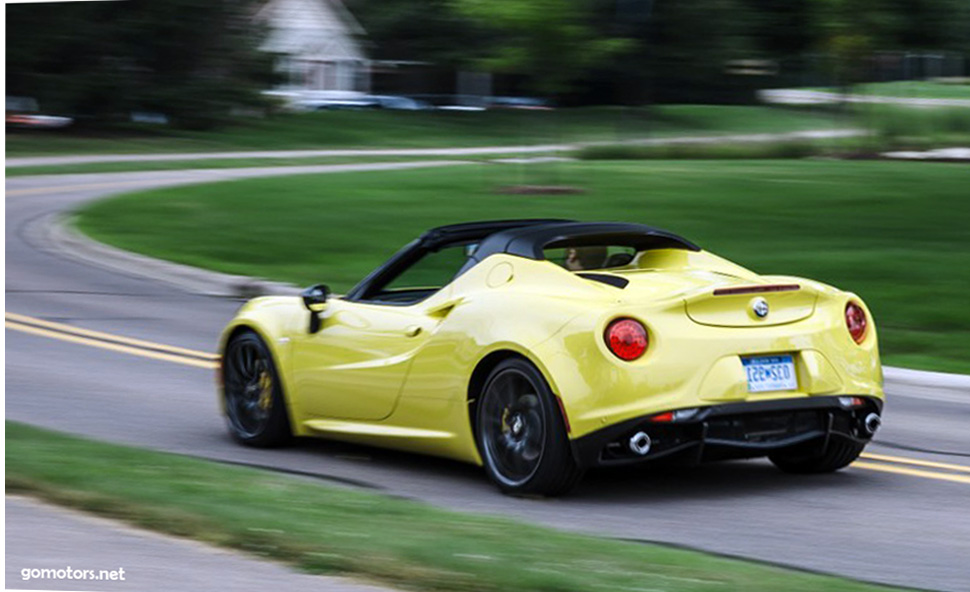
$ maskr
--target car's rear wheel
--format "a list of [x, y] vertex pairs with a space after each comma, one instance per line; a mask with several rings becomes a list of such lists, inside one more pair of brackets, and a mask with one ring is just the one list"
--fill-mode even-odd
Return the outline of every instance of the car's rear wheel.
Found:
[[224, 351], [222, 372], [225, 410], [231, 435], [240, 442], [251, 446], [264, 447], [278, 446], [287, 442], [292, 436], [277, 370], [270, 351], [262, 339], [252, 331], [244, 331], [232, 337]]
[[777, 453], [768, 456], [771, 462], [782, 471], [799, 474], [809, 474], [833, 472], [843, 468], [855, 461], [864, 449], [865, 444], [848, 440], [832, 439], [822, 453], [807, 454], [785, 453]]
[[478, 445], [488, 476], [503, 492], [520, 495], [530, 494], [552, 496], [566, 493], [577, 483], [582, 474], [571, 453], [565, 426], [553, 394], [539, 371], [525, 360], [513, 358], [499, 363], [488, 376], [477, 403], [476, 421]]

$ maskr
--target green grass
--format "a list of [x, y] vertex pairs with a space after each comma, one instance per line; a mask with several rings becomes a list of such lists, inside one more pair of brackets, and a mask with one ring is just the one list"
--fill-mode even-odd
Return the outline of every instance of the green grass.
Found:
[[932, 108], [915, 108], [885, 105], [859, 106], [859, 122], [874, 132], [873, 139], [875, 143], [891, 148], [938, 146], [970, 146], [970, 108], [954, 107]]
[[[883, 97], [894, 97], [924, 99], [957, 99], [970, 100], [970, 81], [960, 82], [900, 81], [859, 84], [853, 87], [853, 93]], [[831, 92], [840, 92], [840, 89], [826, 88], [816, 89]]]
[[27, 133], [8, 130], [6, 141], [7, 158], [36, 155], [139, 153], [382, 147], [439, 147], [505, 145], [584, 141], [612, 141], [634, 137], [694, 134], [778, 132], [837, 127], [841, 124], [833, 115], [807, 110], [754, 106], [684, 106], [660, 106], [652, 109], [596, 108], [559, 109], [552, 111], [426, 112], [365, 112], [345, 111], [279, 115], [264, 119], [242, 120], [234, 126], [209, 132], [193, 132], [132, 127], [110, 133], [87, 135], [78, 130], [34, 132]]
[[[970, 307], [966, 306], [970, 272], [970, 167], [944, 164], [876, 161], [650, 161], [553, 163], [537, 165], [478, 165], [408, 171], [328, 174], [259, 179], [156, 190], [97, 202], [80, 213], [78, 227], [98, 239], [127, 249], [202, 267], [305, 284], [326, 282], [339, 291], [347, 289], [397, 249], [429, 227], [466, 220], [529, 217], [569, 217], [584, 220], [622, 220], [648, 223], [678, 231], [706, 248], [762, 273], [781, 273], [814, 278], [860, 294], [872, 308], [880, 330], [882, 352], [887, 363], [945, 371], [970, 372]], [[586, 192], [574, 195], [504, 195], [494, 191], [500, 186], [526, 183], [578, 185]]]
[[27, 494], [156, 530], [287, 562], [311, 573], [356, 575], [406, 588], [425, 590], [555, 592], [605, 590], [618, 591], [660, 588], [668, 592], [743, 590], [750, 592], [800, 591], [865, 592], [887, 588], [661, 546], [608, 540], [515, 522], [509, 519], [452, 512], [422, 504], [363, 491], [318, 485], [303, 479], [71, 437], [7, 421], [6, 426], [6, 492]]

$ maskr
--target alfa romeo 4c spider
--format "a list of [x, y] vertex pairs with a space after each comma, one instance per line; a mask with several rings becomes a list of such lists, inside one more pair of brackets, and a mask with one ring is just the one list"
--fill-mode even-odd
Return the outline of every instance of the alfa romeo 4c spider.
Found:
[[260, 297], [245, 304], [221, 335], [221, 402], [232, 436], [251, 446], [276, 446], [295, 436], [313, 436], [441, 456], [482, 465], [492, 481], [506, 493], [556, 495], [568, 491], [589, 467], [655, 462], [690, 463], [765, 456], [781, 470], [794, 473], [832, 472], [854, 462], [880, 425], [884, 399], [876, 330], [867, 306], [858, 296], [804, 278], [760, 275], [710, 253], [674, 233], [639, 224], [571, 222], [556, 219], [461, 223], [430, 230], [404, 247], [343, 296], [332, 296], [325, 285], [315, 285], [298, 296]]

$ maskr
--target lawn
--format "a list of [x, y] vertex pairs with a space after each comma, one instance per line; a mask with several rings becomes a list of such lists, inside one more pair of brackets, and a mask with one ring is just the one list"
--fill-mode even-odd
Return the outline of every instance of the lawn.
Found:
[[[894, 365], [970, 373], [970, 309], [967, 305], [970, 262], [970, 166], [944, 164], [876, 161], [793, 160], [681, 161], [652, 160], [620, 162], [597, 161], [527, 165], [483, 164], [423, 170], [282, 177], [156, 190], [95, 203], [79, 214], [79, 227], [96, 238], [124, 248], [203, 267], [306, 284], [325, 281], [338, 291], [347, 289], [400, 246], [431, 226], [468, 220], [528, 217], [569, 217], [584, 220], [624, 220], [648, 223], [680, 232], [706, 248], [759, 272], [807, 276], [856, 292], [868, 301], [879, 326], [884, 361]], [[497, 187], [523, 183], [568, 184], [584, 189], [581, 194], [524, 196], [496, 193]]]
[[860, 84], [855, 87], [854, 93], [880, 96], [927, 99], [955, 99], [970, 100], [970, 82], [956, 83], [945, 83], [925, 81], [896, 81], [891, 82]]
[[279, 115], [264, 119], [251, 119], [223, 129], [205, 132], [136, 128], [91, 134], [79, 130], [6, 133], [7, 158], [32, 155], [98, 154], [304, 149], [323, 148], [434, 147], [504, 145], [589, 141], [612, 141], [638, 137], [702, 134], [779, 132], [840, 127], [840, 121], [831, 114], [812, 110], [757, 106], [690, 106], [683, 105], [635, 109], [613, 108], [577, 108], [546, 111], [428, 112], [343, 111]]
[[583, 592], [659, 589], [671, 592], [741, 590], [748, 592], [792, 591], [874, 592], [888, 588], [657, 545], [633, 543], [573, 534], [502, 518], [450, 512], [417, 502], [352, 489], [318, 485], [305, 479], [81, 439], [10, 422], [6, 422], [6, 493], [25, 493], [148, 528], [282, 561], [312, 573], [351, 574], [410, 589], [452, 591]]
[[[953, 99], [970, 100], [970, 81], [939, 82], [910, 80], [912, 81], [903, 81], [863, 83], [853, 85], [851, 90], [853, 94], [881, 97], [890, 97], [928, 99]], [[804, 90], [812, 90], [836, 93], [841, 93], [844, 89], [840, 87], [815, 87]]]

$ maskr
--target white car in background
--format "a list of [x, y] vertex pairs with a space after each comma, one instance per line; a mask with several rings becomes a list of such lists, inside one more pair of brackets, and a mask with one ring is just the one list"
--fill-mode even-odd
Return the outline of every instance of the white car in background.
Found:
[[6, 96], [5, 121], [7, 127], [35, 129], [54, 129], [67, 127], [73, 123], [73, 118], [40, 114], [38, 102], [34, 98], [28, 97]]

